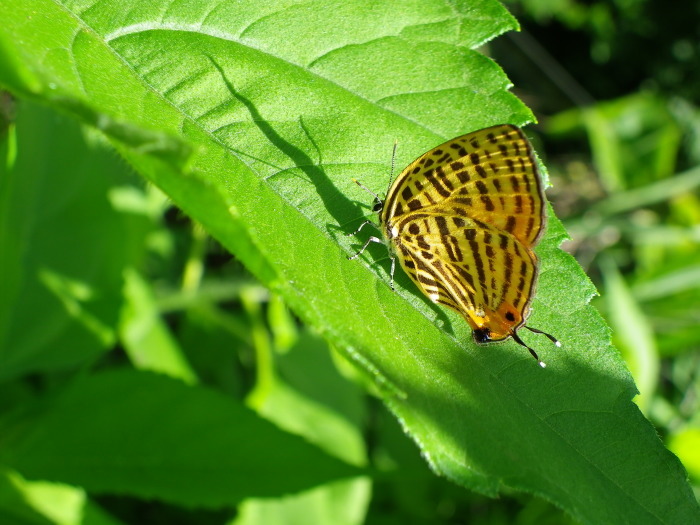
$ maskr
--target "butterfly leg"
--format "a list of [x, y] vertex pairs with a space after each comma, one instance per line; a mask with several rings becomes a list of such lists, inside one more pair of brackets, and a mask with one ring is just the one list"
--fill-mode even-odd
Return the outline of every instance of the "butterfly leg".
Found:
[[363, 253], [370, 243], [374, 242], [384, 244], [384, 241], [378, 237], [372, 236], [365, 243], [359, 251], [355, 254], [351, 256], [347, 256], [349, 260], [353, 260]]
[[357, 230], [351, 233], [345, 235], [348, 236], [353, 236], [359, 233], [365, 225], [371, 225], [376, 228], [379, 228], [376, 224], [371, 221], [367, 220], [365, 220], [358, 228]]
[[390, 286], [392, 291], [395, 291], [394, 284], [394, 274], [396, 259], [390, 252], [391, 263], [390, 274]]
[[[348, 257], [349, 260], [353, 260], [363, 253], [370, 243], [374, 242], [383, 244], [387, 244], [383, 240], [377, 237], [371, 236], [365, 243], [359, 251], [353, 255]], [[390, 253], [391, 264], [390, 273], [390, 286], [393, 291], [395, 291], [394, 284], [394, 274], [396, 262], [396, 258]], [[365, 221], [355, 233], [359, 232], [362, 227], [366, 224], [371, 224], [376, 227], [376, 225], [370, 221]]]

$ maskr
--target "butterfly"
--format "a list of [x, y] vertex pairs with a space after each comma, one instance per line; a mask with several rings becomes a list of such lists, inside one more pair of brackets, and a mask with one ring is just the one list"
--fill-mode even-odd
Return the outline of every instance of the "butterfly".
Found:
[[545, 336], [561, 347], [556, 337], [525, 324], [535, 290], [539, 264], [533, 249], [542, 235], [545, 224], [544, 195], [541, 178], [532, 147], [522, 131], [514, 125], [502, 124], [477, 131], [455, 138], [426, 152], [405, 168], [391, 184], [384, 200], [353, 178], [357, 184], [375, 197], [372, 211], [379, 214], [379, 226], [366, 219], [352, 235], [359, 233], [366, 224], [380, 228], [383, 238], [372, 236], [351, 259], [356, 259], [373, 241], [387, 244], [391, 260], [391, 286], [392, 290], [396, 258], [411, 279], [430, 300], [456, 310], [472, 328], [474, 340], [479, 344], [501, 341], [511, 338], [529, 351], [541, 367], [546, 367], [535, 351], [522, 340], [517, 332], [521, 327]]

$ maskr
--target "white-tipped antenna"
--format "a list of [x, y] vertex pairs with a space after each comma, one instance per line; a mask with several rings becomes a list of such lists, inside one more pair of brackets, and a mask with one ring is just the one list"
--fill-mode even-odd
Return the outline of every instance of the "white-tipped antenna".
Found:
[[[520, 338], [515, 330], [511, 330], [510, 335], [516, 343], [526, 348], [530, 353], [537, 361], [540, 367], [545, 368], [546, 364], [541, 360], [537, 354], [534, 349], [529, 346]], [[534, 333], [541, 334], [545, 336], [551, 340], [557, 347], [561, 347], [561, 343], [553, 336], [549, 334], [538, 329], [523, 325], [523, 327], [529, 330]]]
[[555, 345], [555, 346], [560, 347], [562, 346], [560, 341], [558, 340], [553, 336], [552, 335], [538, 329], [530, 327], [526, 325], [524, 325], [524, 327], [534, 333], [540, 334], [545, 336], [551, 340]]
[[535, 359], [542, 368], [546, 368], [546, 365], [539, 357], [535, 350], [529, 346], [520, 338], [515, 330], [511, 330], [510, 334], [514, 341], [520, 345], [526, 348]]

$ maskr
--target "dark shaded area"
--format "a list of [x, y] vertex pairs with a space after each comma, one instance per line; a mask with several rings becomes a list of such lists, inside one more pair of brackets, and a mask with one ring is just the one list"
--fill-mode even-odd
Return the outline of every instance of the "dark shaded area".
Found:
[[[506, 2], [507, 6], [521, 23], [523, 35], [513, 34], [497, 39], [489, 45], [494, 56], [514, 82], [516, 90], [531, 93], [534, 98], [525, 100], [537, 111], [552, 113], [585, 102], [557, 71], [553, 71], [549, 64], [553, 62], [562, 67], [589, 97], [589, 102], [611, 99], [642, 89], [653, 89], [666, 96], [683, 97], [695, 103], [700, 102], [700, 2], [670, 3], [658, 0], [624, 2], [608, 1], [572, 2], [559, 8], [552, 5], [548, 11], [541, 7], [536, 11], [528, 8], [529, 2]], [[527, 48], [533, 42], [534, 49]]]
[[132, 498], [108, 495], [94, 497], [95, 501], [116, 518], [127, 524], [174, 525], [218, 525], [225, 522], [235, 516], [235, 509], [208, 510], [200, 509], [188, 509], [153, 501], [143, 501]]

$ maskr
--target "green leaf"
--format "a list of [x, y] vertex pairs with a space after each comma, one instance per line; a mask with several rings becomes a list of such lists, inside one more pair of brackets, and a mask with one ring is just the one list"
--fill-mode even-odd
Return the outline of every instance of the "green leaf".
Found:
[[83, 489], [47, 482], [29, 482], [22, 479], [17, 473], [4, 468], [0, 473], [0, 521], [17, 525], [119, 525], [123, 523], [108, 515], [99, 505], [94, 503], [88, 498]]
[[18, 95], [31, 96], [85, 119], [74, 107], [90, 106], [99, 117], [171, 135], [192, 147], [188, 160], [154, 155], [101, 126], [126, 158], [243, 261], [260, 280], [280, 294], [295, 312], [358, 363], [379, 386], [385, 400], [435, 471], [484, 494], [495, 495], [504, 487], [539, 494], [586, 523], [688, 523], [700, 519], [697, 505], [678, 460], [663, 447], [654, 430], [631, 401], [637, 391], [599, 316], [587, 303], [595, 290], [572, 258], [557, 249], [566, 234], [550, 212], [549, 231], [537, 250], [543, 266], [530, 323], [561, 338], [564, 347], [555, 350], [545, 338], [528, 338], [549, 366], [542, 371], [525, 351], [512, 342], [484, 347], [473, 344], [468, 327], [459, 317], [428, 302], [404, 275], [397, 278], [397, 294], [388, 288], [386, 252], [374, 245], [362, 262], [345, 260], [361, 241], [345, 237], [367, 212], [367, 195], [349, 181], [353, 176], [380, 193], [388, 183], [392, 143], [398, 139], [397, 167], [405, 166], [419, 154], [453, 136], [504, 121], [521, 125], [533, 120], [530, 111], [508, 91], [509, 82], [500, 68], [472, 48], [516, 25], [500, 4], [487, 0], [476, 2], [300, 2], [200, 3], [188, 7], [160, 2], [36, 2], [31, 7], [15, 2], [0, 6], [7, 33], [2, 44], [22, 65], [0, 67], [0, 79]]
[[319, 487], [310, 491], [273, 500], [269, 499], [247, 500], [239, 508], [239, 513], [229, 525], [268, 525], [273, 524], [288, 525], [324, 524], [330, 523], [340, 525], [357, 525], [367, 522], [365, 513], [371, 491], [371, 485], [368, 479], [358, 478], [353, 480], [341, 481]]
[[188, 383], [196, 382], [195, 374], [188, 364], [182, 352], [167, 326], [161, 318], [148, 284], [132, 267], [125, 271], [125, 294], [126, 304], [122, 311], [120, 323], [120, 335], [126, 351], [134, 365], [139, 369], [157, 371], [180, 379]]
[[325, 454], [299, 437], [283, 432], [240, 404], [213, 391], [147, 372], [119, 371], [96, 374], [78, 381], [52, 402], [38, 404], [24, 416], [6, 422], [0, 457], [27, 477], [60, 481], [81, 486], [96, 493], [128, 494], [174, 502], [181, 505], [214, 506], [232, 505], [247, 497], [271, 497], [301, 490], [326, 482], [359, 475], [362, 471]]
[[112, 150], [102, 139], [51, 112], [24, 104], [13, 132], [18, 150], [15, 155], [8, 155], [0, 168], [0, 254], [0, 335], [0, 377], [7, 378], [30, 372], [64, 369], [95, 357], [113, 345], [116, 338], [115, 327], [121, 303], [122, 273], [124, 267], [135, 259], [140, 248], [123, 244], [129, 230], [136, 245], [142, 244], [143, 225], [132, 223], [112, 208], [107, 200], [108, 188], [125, 177], [125, 166], [115, 163]]
[[[295, 344], [273, 360], [258, 360], [258, 364], [269, 362], [271, 381], [265, 392], [256, 391], [255, 398], [259, 413], [288, 431], [301, 435], [321, 448], [351, 464], [366, 465], [366, 454], [361, 422], [367, 416], [358, 386], [342, 377], [333, 363], [326, 344], [323, 340], [303, 331]], [[239, 506], [239, 514], [232, 525], [247, 525], [277, 523], [329, 523], [350, 525], [364, 523], [372, 491], [372, 483], [370, 477], [358, 477], [353, 479], [329, 483], [305, 492], [276, 499], [248, 499]]]
[[611, 323], [615, 330], [615, 339], [630, 366], [631, 370], [642, 393], [636, 401], [643, 411], [647, 413], [650, 398], [656, 389], [659, 365], [659, 358], [650, 321], [644, 314], [612, 260], [605, 260], [602, 265], [603, 275], [605, 280], [607, 309]]

